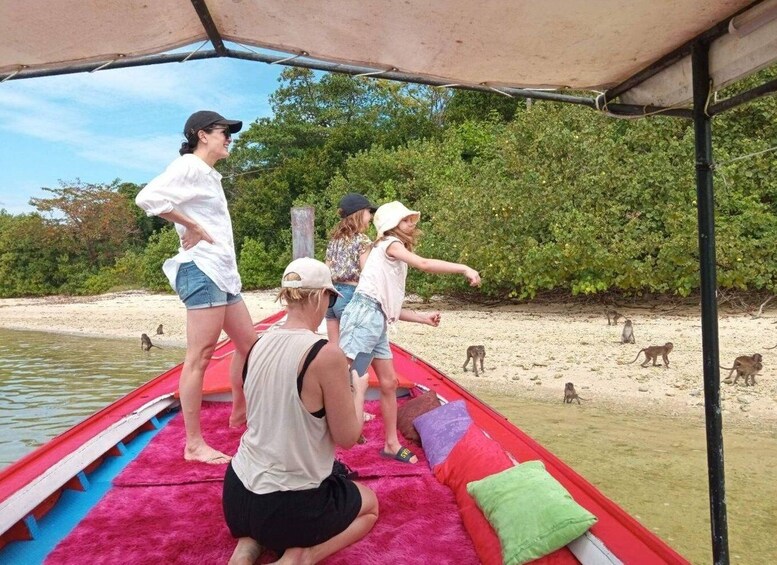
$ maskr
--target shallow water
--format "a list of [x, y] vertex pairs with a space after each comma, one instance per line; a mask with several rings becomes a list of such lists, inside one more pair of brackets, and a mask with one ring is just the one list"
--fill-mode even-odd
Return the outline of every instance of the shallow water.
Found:
[[[570, 405], [543, 403], [495, 394], [486, 390], [474, 390], [476, 394], [569, 465], [693, 563], [704, 564], [712, 562], [706, 454], [706, 437], [703, 421], [641, 414], [617, 413], [597, 408], [594, 404]], [[777, 434], [739, 429], [726, 430], [724, 419], [724, 447], [730, 562], [749, 565], [777, 563], [777, 546], [773, 537], [777, 529]]]
[[184, 356], [183, 348], [153, 348], [148, 352], [141, 351], [139, 340], [96, 339], [40, 332], [0, 330], [0, 468], [3, 468], [145, 382], [181, 362]]

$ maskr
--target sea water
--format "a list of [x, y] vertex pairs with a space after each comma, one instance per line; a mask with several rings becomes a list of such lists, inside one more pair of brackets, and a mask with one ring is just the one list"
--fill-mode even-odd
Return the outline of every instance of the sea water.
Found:
[[140, 340], [99, 339], [42, 332], [0, 330], [0, 469], [5, 467], [97, 411], [165, 371], [183, 361], [185, 350], [179, 347], [152, 348], [149, 352], [141, 351]]

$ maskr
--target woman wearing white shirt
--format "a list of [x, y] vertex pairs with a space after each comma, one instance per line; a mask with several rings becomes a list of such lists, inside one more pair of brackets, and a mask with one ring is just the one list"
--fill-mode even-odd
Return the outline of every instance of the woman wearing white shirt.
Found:
[[232, 134], [241, 130], [242, 121], [228, 120], [213, 111], [198, 111], [191, 115], [184, 126], [185, 141], [179, 151], [181, 156], [171, 163], [165, 171], [146, 185], [136, 197], [136, 203], [150, 216], [159, 216], [174, 223], [181, 245], [178, 255], [164, 262], [163, 271], [187, 308], [187, 350], [179, 385], [180, 398], [186, 430], [185, 460], [226, 464], [231, 458], [209, 446], [203, 438], [200, 423], [203, 377], [222, 330], [231, 338], [235, 346], [230, 372], [233, 401], [230, 427], [245, 424], [245, 399], [242, 388], [241, 370], [248, 352], [257, 338], [248, 310], [240, 295], [241, 283], [237, 268], [231, 220], [221, 182], [222, 175], [213, 168], [217, 161], [228, 157]]

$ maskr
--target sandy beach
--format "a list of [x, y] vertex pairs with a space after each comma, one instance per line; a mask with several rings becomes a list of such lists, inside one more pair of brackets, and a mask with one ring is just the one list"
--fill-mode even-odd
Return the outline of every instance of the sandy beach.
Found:
[[[506, 304], [487, 306], [435, 299], [428, 303], [410, 297], [404, 306], [420, 310], [439, 310], [443, 320], [438, 328], [402, 322], [391, 338], [447, 374], [465, 387], [549, 402], [562, 403], [565, 382], [573, 382], [585, 405], [589, 403], [622, 411], [697, 417], [703, 417], [702, 358], [699, 306], [652, 303], [617, 306], [618, 311], [633, 321], [636, 344], [620, 344], [623, 320], [616, 326], [608, 326], [603, 306], [569, 303]], [[0, 300], [0, 327], [104, 337], [138, 339], [145, 331], [159, 346], [185, 346], [185, 312], [176, 295], [129, 291], [90, 297], [53, 297]], [[719, 317], [719, 337], [722, 366], [730, 367], [737, 355], [763, 354], [763, 368], [755, 386], [721, 384], [725, 424], [777, 430], [777, 380], [772, 376], [777, 360], [777, 352], [764, 349], [777, 344], [777, 312], [767, 309], [761, 317], [721, 310]], [[244, 299], [255, 322], [279, 310], [274, 291], [244, 292]], [[636, 363], [629, 364], [643, 347], [669, 342], [674, 342], [669, 367], [641, 367], [643, 354]], [[485, 371], [478, 377], [462, 369], [468, 345], [485, 345]], [[155, 335], [157, 325], [163, 324], [164, 335]], [[724, 379], [729, 372], [721, 370]]]

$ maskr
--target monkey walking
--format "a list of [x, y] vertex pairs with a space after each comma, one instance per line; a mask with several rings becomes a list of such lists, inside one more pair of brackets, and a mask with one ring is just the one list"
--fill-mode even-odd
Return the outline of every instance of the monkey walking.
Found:
[[623, 315], [613, 309], [608, 308], [604, 310], [607, 317], [608, 325], [617, 325], [618, 319], [623, 317]]
[[484, 372], [484, 365], [485, 349], [483, 345], [474, 345], [468, 347], [466, 351], [467, 357], [462, 369], [466, 372], [468, 363], [472, 359], [473, 368], [476, 377], [479, 377], [477, 365], [479, 360], [481, 372]]
[[141, 333], [141, 349], [144, 351], [149, 351], [153, 347], [162, 348], [152, 343], [149, 337], [146, 333]]
[[669, 368], [669, 363], [668, 354], [673, 350], [673, 344], [668, 341], [665, 345], [659, 346], [650, 346], [640, 350], [634, 360], [628, 363], [629, 364], [636, 362], [640, 355], [640, 354], [645, 353], [645, 359], [641, 366], [646, 367], [652, 359], [653, 366], [660, 366], [657, 362], [659, 355], [662, 357], [665, 368]]
[[578, 395], [572, 382], [567, 382], [565, 385], [563, 403], [571, 403], [576, 399], [579, 405], [581, 400], [588, 400], [583, 398]]
[[159, 324], [159, 325], [156, 330], [156, 335], [162, 335], [164, 334], [163, 329], [163, 324]]
[[745, 386], [756, 386], [755, 377], [757, 373], [761, 371], [763, 367], [761, 354], [756, 353], [751, 356], [740, 356], [736, 358], [731, 368], [721, 367], [722, 369], [731, 371], [725, 381], [729, 382], [733, 373], [736, 371], [736, 376], [731, 384], [735, 385], [740, 376], [744, 376]]
[[635, 340], [632, 321], [626, 318], [622, 332], [621, 341], [622, 344], [628, 343], [635, 344]]

